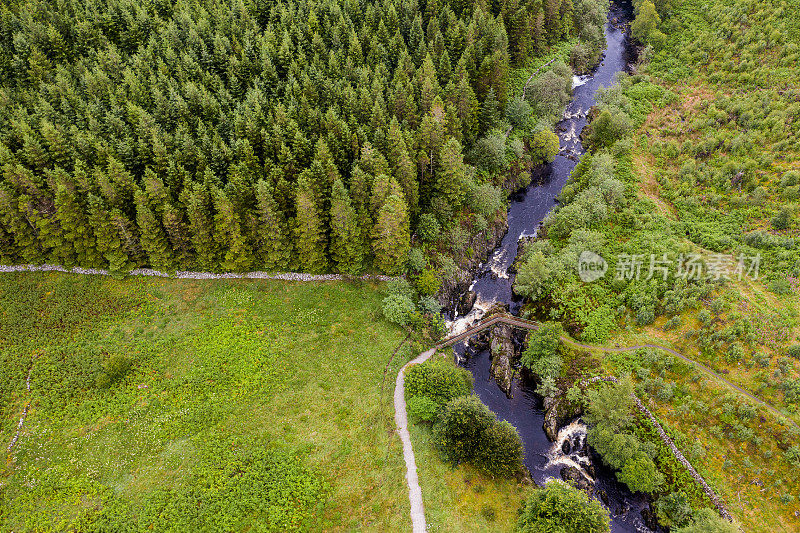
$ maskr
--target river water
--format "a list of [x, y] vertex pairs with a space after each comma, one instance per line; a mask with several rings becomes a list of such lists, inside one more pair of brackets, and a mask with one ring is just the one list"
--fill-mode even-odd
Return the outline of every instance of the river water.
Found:
[[[508, 271], [518, 252], [518, 242], [521, 237], [535, 235], [538, 226], [555, 204], [556, 197], [567, 181], [584, 149], [578, 136], [587, 123], [587, 113], [594, 104], [598, 90], [612, 86], [617, 73], [627, 69], [631, 58], [625, 22], [629, 19], [631, 8], [629, 2], [617, 1], [612, 4], [605, 30], [607, 48], [602, 62], [591, 74], [573, 79], [573, 99], [566, 108], [563, 119], [557, 126], [560, 142], [560, 152], [542, 180], [513, 195], [510, 202], [508, 214], [508, 232], [474, 279], [471, 289], [478, 296], [471, 312], [459, 317], [453, 309], [449, 315], [450, 334], [461, 332], [478, 320], [495, 302], [508, 304], [512, 313], [518, 314], [521, 302], [512, 295], [513, 276]], [[454, 347], [459, 363], [471, 371], [475, 379], [475, 392], [499, 419], [506, 420], [517, 428], [524, 444], [524, 462], [537, 483], [542, 484], [549, 478], [560, 478], [560, 469], [572, 465], [595, 482], [593, 496], [602, 501], [612, 516], [612, 532], [649, 532], [642, 519], [641, 511], [648, 504], [642, 495], [633, 494], [615, 480], [613, 474], [596, 459], [590, 459], [585, 448], [586, 426], [578, 420], [562, 428], [555, 443], [549, 441], [543, 429], [544, 415], [541, 402], [528, 384], [514, 380], [511, 399], [498, 387], [490, 374], [490, 359], [488, 351], [472, 352], [462, 342]], [[565, 439], [570, 441], [568, 454], [562, 446]]]

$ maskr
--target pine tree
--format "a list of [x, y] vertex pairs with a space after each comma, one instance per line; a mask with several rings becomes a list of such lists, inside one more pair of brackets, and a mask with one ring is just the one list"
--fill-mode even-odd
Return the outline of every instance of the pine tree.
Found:
[[326, 271], [328, 266], [326, 256], [326, 237], [322, 219], [318, 210], [311, 183], [306, 179], [301, 179], [298, 185], [295, 202], [296, 216], [296, 242], [300, 264], [303, 270], [312, 273], [321, 273]]
[[251, 248], [248, 244], [241, 219], [235, 208], [234, 204], [220, 189], [215, 189], [212, 194], [216, 213], [214, 217], [214, 239], [223, 254], [220, 263], [221, 269], [225, 271], [242, 272], [248, 270], [252, 263], [253, 258], [251, 252]]
[[373, 247], [376, 266], [385, 273], [391, 275], [398, 275], [404, 271], [410, 248], [410, 235], [408, 211], [404, 199], [396, 194], [389, 197], [379, 212], [373, 235]]
[[69, 243], [70, 253], [74, 253], [75, 264], [85, 267], [98, 267], [102, 265], [103, 258], [97, 251], [96, 241], [87, 214], [87, 207], [77, 190], [72, 180], [65, 173], [61, 173], [57, 180], [55, 202], [56, 214], [63, 232], [63, 239]]
[[218, 247], [214, 240], [213, 212], [210, 205], [208, 189], [204, 184], [195, 184], [184, 191], [186, 196], [183, 202], [186, 206], [189, 223], [189, 234], [195, 253], [195, 261], [199, 268], [206, 270], [215, 270], [218, 264], [217, 255]]
[[435, 191], [440, 196], [447, 199], [452, 206], [456, 207], [460, 205], [464, 195], [464, 185], [466, 177], [466, 166], [463, 161], [462, 147], [458, 141], [451, 138], [445, 144], [442, 148], [439, 155], [439, 167], [436, 173]]
[[480, 121], [481, 132], [485, 133], [495, 128], [499, 124], [500, 118], [500, 104], [497, 99], [493, 88], [490, 88], [482, 105], [481, 104]]
[[257, 208], [257, 219], [255, 233], [255, 244], [257, 252], [258, 265], [268, 271], [285, 271], [290, 269], [292, 254], [292, 244], [286, 221], [273, 197], [269, 183], [262, 179], [256, 184]]
[[174, 256], [167, 236], [158, 219], [149, 205], [147, 194], [138, 189], [134, 194], [134, 198], [136, 206], [136, 221], [141, 235], [140, 240], [141, 245], [148, 257], [148, 262], [153, 268], [163, 271], [170, 271], [174, 266]]
[[97, 249], [103, 256], [107, 262], [107, 267], [113, 276], [120, 276], [130, 269], [130, 264], [117, 228], [102, 198], [89, 193], [88, 198], [88, 210], [89, 218], [96, 240]]
[[389, 128], [387, 143], [388, 156], [393, 168], [394, 177], [403, 189], [404, 196], [408, 201], [411, 212], [416, 212], [418, 208], [418, 185], [416, 169], [408, 151], [407, 145], [396, 117], [393, 118]]
[[10, 258], [28, 263], [37, 263], [43, 259], [43, 254], [34, 229], [26, 219], [23, 213], [19, 208], [19, 201], [12, 188], [5, 183], [0, 182], [0, 222], [13, 237], [13, 242], [11, 246]]
[[192, 258], [191, 243], [188, 233], [188, 228], [185, 222], [184, 212], [178, 208], [173, 206], [171, 202], [166, 202], [163, 206], [162, 223], [169, 240], [175, 259], [176, 266], [183, 267], [189, 264]]
[[355, 275], [361, 272], [363, 268], [364, 251], [356, 211], [352, 206], [347, 190], [338, 178], [333, 185], [332, 192], [330, 217], [331, 223], [331, 254], [336, 270], [344, 274]]

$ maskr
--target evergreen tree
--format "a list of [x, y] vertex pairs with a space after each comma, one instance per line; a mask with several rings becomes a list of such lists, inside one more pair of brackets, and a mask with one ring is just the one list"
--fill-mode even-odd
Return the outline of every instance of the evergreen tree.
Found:
[[376, 266], [385, 273], [391, 275], [398, 275], [404, 271], [410, 248], [410, 232], [408, 210], [402, 195], [394, 194], [389, 196], [379, 213], [373, 234], [373, 247]]
[[485, 133], [493, 129], [499, 125], [501, 115], [500, 108], [500, 104], [497, 99], [493, 88], [490, 88], [481, 106], [480, 117], [480, 123], [481, 131]]
[[88, 215], [96, 240], [97, 249], [103, 256], [107, 262], [107, 267], [112, 274], [116, 276], [122, 275], [131, 268], [125, 251], [123, 242], [109, 211], [101, 198], [90, 193], [88, 197]]
[[214, 240], [214, 233], [213, 214], [210, 203], [209, 193], [206, 185], [196, 183], [189, 186], [184, 192], [185, 197], [183, 202], [186, 206], [189, 224], [189, 234], [195, 254], [195, 262], [200, 269], [207, 270], [215, 270], [218, 264], [217, 255], [218, 246]]
[[174, 268], [174, 258], [171, 246], [159, 220], [156, 216], [148, 203], [147, 193], [138, 189], [134, 195], [136, 206], [136, 221], [141, 235], [140, 242], [149, 259], [149, 265], [158, 270], [168, 271]]
[[355, 275], [362, 271], [364, 251], [356, 211], [352, 206], [349, 195], [341, 180], [337, 179], [333, 185], [330, 216], [331, 224], [331, 254], [336, 270], [344, 274]]
[[255, 233], [255, 241], [258, 264], [267, 271], [285, 271], [291, 269], [292, 244], [286, 221], [273, 197], [269, 184], [264, 180], [259, 180], [256, 186], [257, 205], [257, 227]]
[[451, 205], [455, 207], [460, 205], [463, 199], [465, 186], [467, 168], [463, 161], [462, 147], [458, 141], [451, 138], [445, 144], [442, 148], [439, 155], [439, 167], [436, 174], [435, 190], [438, 195], [446, 199]]
[[320, 273], [325, 272], [328, 266], [326, 255], [326, 242], [325, 229], [316, 202], [312, 186], [309, 180], [301, 178], [297, 190], [295, 204], [296, 214], [295, 232], [299, 263], [303, 271], [311, 273]]
[[242, 272], [248, 270], [252, 263], [251, 247], [247, 241], [242, 222], [232, 201], [221, 190], [217, 189], [212, 192], [215, 209], [214, 222], [214, 239], [221, 250], [222, 255], [220, 265], [222, 270], [227, 271]]
[[63, 237], [71, 249], [69, 253], [74, 253], [74, 264], [89, 267], [98, 267], [102, 265], [103, 259], [97, 251], [96, 243], [87, 214], [87, 208], [74, 185], [65, 173], [62, 173], [57, 186], [55, 201], [56, 214], [60, 225], [63, 230]]

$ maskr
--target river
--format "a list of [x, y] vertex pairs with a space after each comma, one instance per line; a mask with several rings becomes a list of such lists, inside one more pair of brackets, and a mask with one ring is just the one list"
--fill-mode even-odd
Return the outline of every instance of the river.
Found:
[[[603, 60], [591, 74], [573, 79], [573, 99], [565, 109], [564, 117], [557, 127], [560, 140], [560, 152], [542, 180], [512, 195], [508, 212], [508, 232], [474, 279], [470, 289], [476, 293], [476, 301], [471, 311], [464, 316], [458, 316], [454, 310], [449, 315], [450, 334], [458, 333], [479, 319], [495, 302], [508, 304], [512, 313], [517, 314], [521, 303], [512, 294], [513, 275], [507, 272], [518, 252], [518, 242], [521, 237], [534, 235], [538, 226], [555, 204], [555, 199], [567, 181], [583, 150], [579, 135], [587, 121], [587, 113], [594, 104], [598, 90], [612, 86], [617, 73], [626, 70], [630, 62], [631, 52], [625, 24], [631, 13], [630, 3], [613, 2], [605, 29], [607, 46]], [[490, 360], [488, 350], [475, 353], [468, 352], [464, 343], [454, 346], [459, 363], [471, 371], [475, 379], [475, 393], [500, 419], [508, 421], [517, 428], [524, 444], [524, 462], [537, 483], [542, 484], [549, 478], [560, 478], [560, 470], [566, 466], [576, 466], [588, 477], [587, 468], [591, 464], [594, 471], [594, 497], [602, 500], [611, 513], [613, 532], [649, 532], [640, 513], [648, 504], [641, 494], [633, 494], [615, 480], [614, 475], [597, 460], [590, 460], [585, 450], [586, 426], [578, 420], [562, 429], [556, 442], [550, 442], [543, 430], [544, 415], [541, 402], [528, 384], [515, 379], [511, 399], [498, 387], [490, 374]], [[570, 440], [570, 453], [565, 454], [562, 445], [564, 440]]]

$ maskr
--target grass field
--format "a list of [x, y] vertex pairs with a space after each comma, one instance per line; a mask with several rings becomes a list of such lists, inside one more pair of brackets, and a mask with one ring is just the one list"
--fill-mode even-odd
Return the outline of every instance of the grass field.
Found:
[[[61, 274], [24, 274], [0, 276], [0, 366], [3, 413], [0, 431], [4, 448], [11, 442], [23, 406], [30, 400], [32, 406], [19, 440], [5, 463], [0, 482], [0, 531], [107, 530], [272, 530], [381, 531], [406, 529], [409, 525], [404, 463], [394, 429], [391, 395], [397, 370], [408, 358], [410, 347], [391, 356], [406, 335], [380, 317], [381, 294], [376, 285], [367, 284], [141, 279], [114, 280]], [[31, 393], [27, 393], [24, 380], [31, 367]]]

